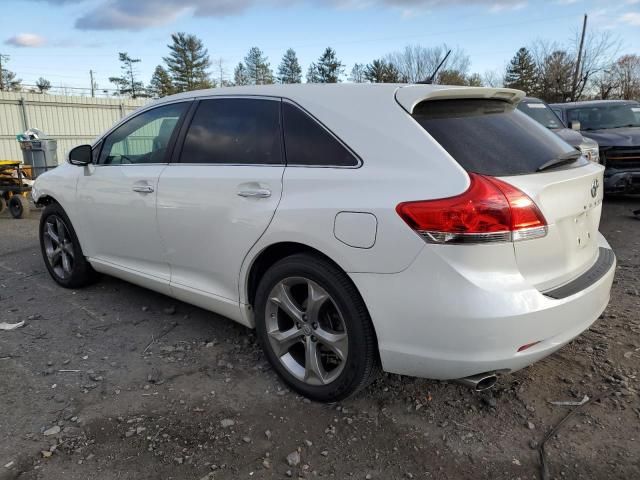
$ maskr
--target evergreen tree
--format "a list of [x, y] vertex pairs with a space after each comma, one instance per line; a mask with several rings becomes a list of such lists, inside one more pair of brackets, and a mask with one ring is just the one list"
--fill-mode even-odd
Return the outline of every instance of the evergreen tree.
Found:
[[317, 65], [315, 63], [311, 63], [308, 68], [306, 76], [306, 82], [309, 83], [320, 83], [320, 78]]
[[51, 88], [51, 82], [46, 79], [42, 77], [41, 77], [37, 80], [36, 84], [37, 90], [38, 88], [38, 93], [39, 93], [43, 94], [48, 92]]
[[538, 70], [531, 54], [527, 48], [521, 47], [511, 61], [507, 68], [504, 83], [506, 87], [519, 89], [530, 95], [536, 95], [538, 88]]
[[[340, 77], [344, 71], [344, 66], [338, 59], [335, 50], [330, 47], [327, 47], [314, 66], [312, 78], [316, 79], [316, 83], [336, 83], [340, 82]], [[307, 76], [309, 82], [309, 73]]]
[[142, 82], [136, 79], [136, 75], [135, 64], [141, 62], [141, 59], [135, 59], [131, 57], [125, 52], [119, 52], [119, 60], [121, 63], [122, 76], [118, 77], [109, 77], [109, 81], [117, 86], [118, 92], [121, 95], [130, 95], [132, 99], [148, 96]]
[[174, 88], [176, 92], [181, 92], [213, 87], [214, 85], [209, 76], [208, 69], [211, 64], [208, 51], [204, 46], [202, 41], [194, 35], [187, 34], [181, 32], [172, 34], [172, 44], [167, 46], [170, 50], [169, 56], [163, 58], [167, 66], [168, 71], [171, 77]]
[[296, 53], [293, 49], [287, 49], [278, 68], [278, 82], [284, 84], [290, 84], [301, 83], [302, 79], [302, 69], [299, 63]]
[[353, 67], [349, 76], [348, 80], [354, 83], [362, 83], [366, 81], [365, 74], [365, 65], [359, 63], [355, 63]]
[[249, 85], [250, 81], [248, 77], [247, 70], [244, 64], [241, 61], [236, 67], [234, 71], [234, 85], [237, 86]]
[[9, 56], [0, 54], [0, 91], [20, 91], [22, 87], [21, 83], [22, 81], [21, 79], [17, 78], [15, 73], [7, 69], [6, 64], [9, 60]]
[[148, 87], [148, 91], [155, 97], [159, 98], [173, 94], [175, 91], [171, 77], [165, 68], [158, 64], [155, 69]]
[[367, 65], [364, 70], [364, 78], [371, 83], [395, 83], [400, 82], [400, 74], [394, 65], [384, 60], [376, 59], [372, 63]]
[[249, 51], [244, 60], [247, 77], [249, 81], [249, 84], [258, 85], [270, 84], [274, 83], [273, 74], [267, 58], [258, 47], [252, 47]]

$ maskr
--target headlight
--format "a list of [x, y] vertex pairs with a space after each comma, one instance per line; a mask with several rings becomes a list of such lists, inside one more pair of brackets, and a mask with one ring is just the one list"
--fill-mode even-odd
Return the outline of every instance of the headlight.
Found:
[[589, 161], [596, 162], [594, 163], [599, 163], [600, 161], [599, 155], [599, 151], [598, 147], [582, 147], [581, 145], [580, 149], [583, 155], [585, 155]]

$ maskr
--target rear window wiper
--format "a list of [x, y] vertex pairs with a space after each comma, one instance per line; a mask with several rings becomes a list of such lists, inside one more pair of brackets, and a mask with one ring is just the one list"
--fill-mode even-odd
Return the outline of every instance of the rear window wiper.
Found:
[[580, 158], [583, 154], [579, 151], [572, 151], [555, 158], [546, 162], [536, 169], [537, 173], [538, 172], [557, 166], [562, 165], [560, 164], [570, 163]]

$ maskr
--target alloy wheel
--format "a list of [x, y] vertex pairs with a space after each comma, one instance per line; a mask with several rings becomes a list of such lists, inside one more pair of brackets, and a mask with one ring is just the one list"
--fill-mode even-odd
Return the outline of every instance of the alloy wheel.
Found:
[[46, 220], [43, 235], [44, 244], [47, 260], [51, 268], [59, 278], [64, 279], [72, 275], [74, 264], [74, 250], [73, 245], [69, 231], [63, 219], [56, 215], [50, 215]]
[[299, 380], [310, 385], [325, 385], [334, 381], [345, 368], [348, 352], [348, 334], [343, 316], [330, 294], [316, 282], [302, 277], [288, 277], [275, 284], [268, 297], [265, 319], [267, 335], [273, 352], [287, 371]]

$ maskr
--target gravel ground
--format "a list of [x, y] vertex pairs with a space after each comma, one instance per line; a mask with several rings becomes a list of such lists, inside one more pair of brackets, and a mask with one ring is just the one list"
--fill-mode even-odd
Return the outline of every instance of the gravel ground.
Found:
[[640, 362], [640, 220], [630, 213], [640, 207], [638, 197], [606, 199], [602, 230], [616, 250], [619, 264], [610, 306], [595, 326], [557, 353], [533, 366], [502, 378], [492, 392], [476, 393], [456, 384], [387, 375], [354, 398], [334, 406], [312, 403], [287, 390], [268, 366], [252, 332], [224, 318], [109, 277], [82, 291], [63, 290], [50, 279], [41, 260], [37, 239], [38, 216], [19, 221], [0, 215], [0, 321], [26, 321], [25, 327], [0, 334], [0, 479], [242, 479], [247, 478], [460, 479], [541, 479], [539, 448], [543, 438], [573, 407], [552, 405], [550, 401], [580, 401], [586, 395], [594, 400], [581, 407], [545, 445], [550, 478], [640, 478], [640, 409], [638, 369]]

